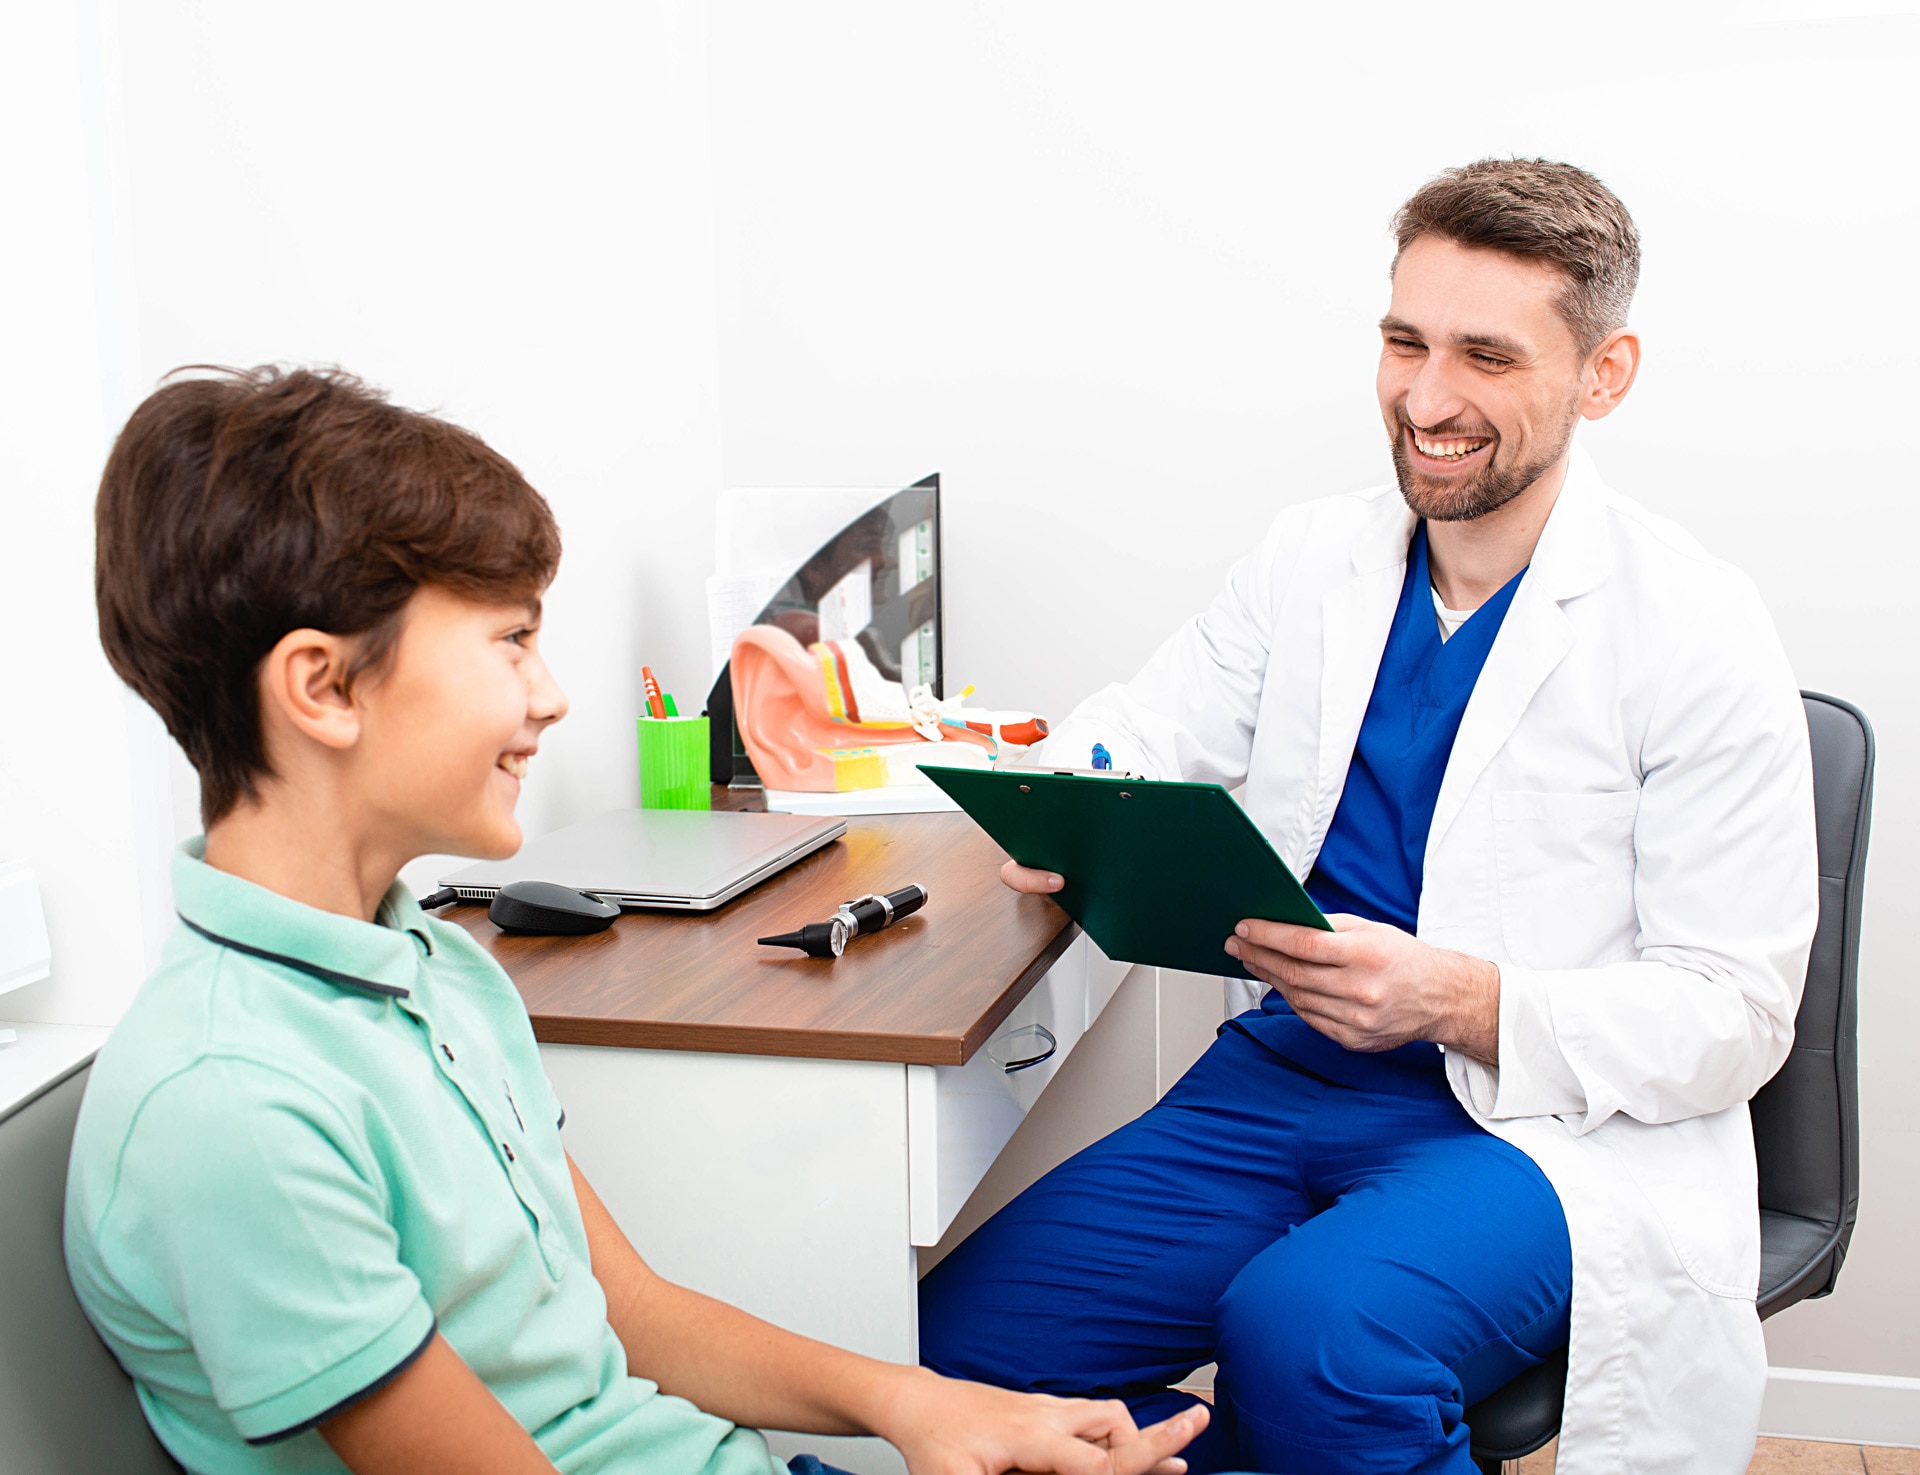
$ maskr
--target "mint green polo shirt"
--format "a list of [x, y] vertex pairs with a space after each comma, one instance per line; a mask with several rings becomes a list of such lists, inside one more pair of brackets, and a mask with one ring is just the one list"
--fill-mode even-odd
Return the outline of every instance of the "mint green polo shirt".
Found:
[[175, 857], [172, 886], [183, 926], [95, 1062], [77, 1125], [66, 1194], [65, 1255], [82, 1306], [137, 1385], [150, 1424], [182, 1465], [210, 1475], [344, 1469], [314, 1425], [400, 1373], [439, 1331], [563, 1471], [687, 1475], [784, 1475], [757, 1432], [736, 1427], [629, 1375], [590, 1256], [561, 1141], [562, 1110], [542, 1069], [524, 1004], [499, 966], [459, 927], [428, 917], [397, 883], [371, 923], [319, 911], [207, 866], [198, 840]]

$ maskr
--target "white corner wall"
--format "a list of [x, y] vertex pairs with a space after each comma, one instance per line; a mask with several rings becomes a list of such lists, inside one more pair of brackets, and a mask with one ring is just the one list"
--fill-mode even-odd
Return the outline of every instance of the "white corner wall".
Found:
[[0, 700], [0, 859], [28, 859], [37, 871], [54, 959], [50, 978], [0, 996], [0, 1018], [105, 1025], [116, 1019], [147, 971], [145, 914], [154, 895], [154, 840], [168, 830], [164, 798], [135, 777], [164, 771], [165, 751], [150, 712], [128, 701], [100, 651], [93, 614], [91, 494], [122, 398], [130, 348], [125, 319], [122, 182], [110, 9], [82, 0], [74, 5], [0, 6], [0, 155], [8, 224], [0, 240], [0, 506], [0, 613], [7, 635], [5, 698]]
[[555, 507], [567, 546], [542, 641], [574, 710], [542, 743], [521, 809], [529, 834], [638, 799], [633, 729], [643, 660], [683, 692], [705, 687], [704, 588], [719, 464], [704, 10], [685, 1], [535, 9], [494, 3], [340, 4], [317, 10], [228, 0], [142, 0], [122, 5], [143, 383], [181, 364], [333, 363], [474, 429], [518, 464]]
[[568, 550], [548, 605], [547, 651], [574, 711], [544, 742], [521, 807], [530, 834], [638, 798], [633, 732], [643, 660], [697, 704], [707, 680], [704, 590], [719, 454], [705, 11], [690, 0], [534, 12], [499, 4], [340, 4], [318, 11], [221, 0], [78, 0], [74, 6], [8, 7], [0, 31], [0, 103], [11, 220], [0, 254], [9, 285], [0, 446], [9, 533], [0, 550], [14, 650], [0, 784], [0, 854], [28, 856], [40, 870], [56, 965], [53, 978], [0, 999], [0, 1018], [105, 1024], [119, 1018], [170, 923], [166, 852], [197, 825], [193, 778], [147, 708], [127, 698], [100, 655], [92, 615], [92, 496], [110, 435], [161, 375], [182, 364], [342, 364], [406, 402], [468, 424], [515, 461], [556, 507]]

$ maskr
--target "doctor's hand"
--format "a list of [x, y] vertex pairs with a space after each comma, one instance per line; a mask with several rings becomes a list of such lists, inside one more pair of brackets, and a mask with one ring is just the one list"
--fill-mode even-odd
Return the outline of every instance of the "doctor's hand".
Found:
[[1434, 947], [1395, 927], [1340, 913], [1330, 917], [1334, 932], [1259, 920], [1243, 921], [1224, 945], [1257, 978], [1276, 987], [1303, 1021], [1349, 1050], [1382, 1052], [1413, 1041], [1429, 1041], [1463, 1052], [1492, 1066], [1498, 1063], [1500, 974], [1493, 962]]
[[1009, 859], [1000, 870], [1000, 877], [1005, 885], [1017, 891], [1038, 894], [1048, 894], [1059, 891], [1064, 883], [1063, 878], [1056, 873], [1025, 867]]
[[1187, 1463], [1173, 1456], [1206, 1427], [1210, 1411], [1200, 1404], [1145, 1430], [1137, 1428], [1125, 1404], [1116, 1400], [1083, 1400], [1017, 1393], [980, 1384], [936, 1377], [918, 1368], [878, 1429], [901, 1450], [911, 1475], [1000, 1475], [1006, 1471], [1055, 1472], [1059, 1475], [1184, 1475]]

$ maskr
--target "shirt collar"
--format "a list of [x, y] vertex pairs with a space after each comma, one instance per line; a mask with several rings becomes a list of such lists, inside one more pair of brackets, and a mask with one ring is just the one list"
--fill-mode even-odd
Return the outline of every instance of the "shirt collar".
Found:
[[397, 880], [383, 898], [372, 923], [303, 904], [206, 864], [204, 836], [185, 842], [174, 855], [171, 878], [176, 911], [187, 926], [207, 940], [253, 957], [279, 963], [335, 985], [395, 998], [409, 998], [421, 958], [434, 953], [429, 921], [406, 887]]
[[1608, 578], [1611, 567], [1611, 543], [1607, 526], [1608, 492], [1598, 470], [1584, 448], [1574, 445], [1565, 482], [1537, 542], [1532, 560], [1535, 581], [1545, 596], [1558, 602], [1586, 593]]

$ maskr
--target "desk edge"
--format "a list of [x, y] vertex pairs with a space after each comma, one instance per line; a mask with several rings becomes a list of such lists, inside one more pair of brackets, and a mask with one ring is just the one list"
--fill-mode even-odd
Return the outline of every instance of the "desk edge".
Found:
[[535, 1037], [540, 1043], [803, 1058], [859, 1060], [918, 1065], [965, 1065], [1080, 935], [1080, 926], [1069, 919], [1049, 943], [965, 1034], [903, 1034], [785, 1027], [763, 1029], [689, 1021], [635, 1020], [530, 1014]]

